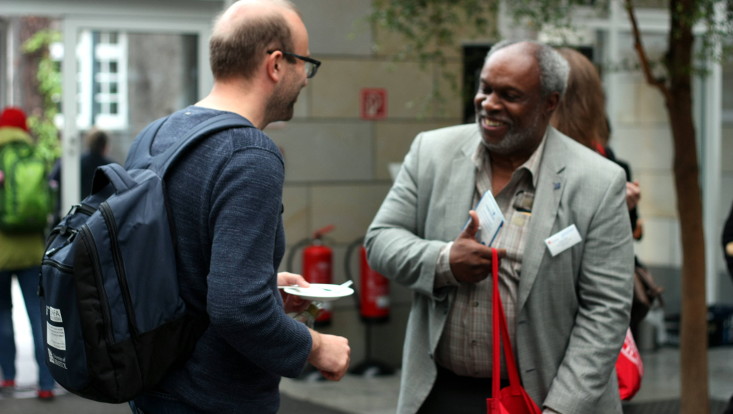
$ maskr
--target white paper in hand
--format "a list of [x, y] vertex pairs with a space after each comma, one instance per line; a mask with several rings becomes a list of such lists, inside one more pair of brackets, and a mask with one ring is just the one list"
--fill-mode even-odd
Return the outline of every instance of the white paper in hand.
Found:
[[488, 246], [492, 244], [505, 221], [501, 211], [496, 201], [490, 191], [487, 191], [482, 197], [475, 209], [479, 219], [480, 228], [478, 234], [478, 240], [482, 243]]

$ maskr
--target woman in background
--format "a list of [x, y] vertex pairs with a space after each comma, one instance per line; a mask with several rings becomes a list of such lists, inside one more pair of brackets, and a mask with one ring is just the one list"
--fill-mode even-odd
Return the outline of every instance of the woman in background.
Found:
[[[638, 182], [632, 181], [630, 168], [627, 163], [617, 159], [608, 145], [610, 134], [610, 127], [606, 113], [605, 96], [599, 74], [593, 63], [583, 54], [573, 49], [567, 48], [560, 48], [559, 53], [569, 62], [570, 70], [566, 91], [551, 120], [551, 125], [563, 133], [618, 164], [625, 170], [627, 178], [627, 193], [626, 197], [634, 239], [639, 241], [643, 234], [642, 224], [636, 208], [641, 195]], [[638, 309], [635, 302], [632, 307], [630, 327], [633, 335], [637, 338], [638, 326], [648, 310]], [[642, 266], [639, 260], [635, 256], [635, 266]]]

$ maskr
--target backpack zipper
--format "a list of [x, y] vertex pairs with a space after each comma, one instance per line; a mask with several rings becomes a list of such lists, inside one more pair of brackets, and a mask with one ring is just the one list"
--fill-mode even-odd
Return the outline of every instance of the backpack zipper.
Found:
[[49, 242], [45, 253], [45, 257], [51, 257], [55, 255], [58, 251], [72, 243], [76, 237], [78, 233], [78, 231], [74, 229], [67, 229], [69, 236], [67, 237], [65, 242], [53, 248], [47, 249], [57, 238], [65, 235], [65, 233], [57, 232], [53, 232], [49, 238]]
[[114, 344], [114, 337], [112, 333], [113, 328], [111, 322], [111, 317], [109, 307], [109, 302], [104, 288], [104, 284], [101, 276], [101, 272], [98, 265], [99, 261], [98, 255], [94, 245], [90, 242], [92, 239], [91, 231], [85, 223], [79, 230], [81, 241], [84, 245], [85, 250], [91, 255], [91, 263], [93, 263], [95, 267], [93, 273], [96, 280], [98, 294], [100, 299], [100, 307], [102, 311], [102, 317], [104, 325], [107, 328], [104, 333], [108, 344]]
[[42, 265], [48, 265], [66, 273], [72, 273], [73, 271], [73, 267], [68, 265], [63, 264], [54, 260], [46, 258], [44, 258], [42, 262]]
[[[47, 240], [45, 256], [49, 257], [53, 256], [56, 252], [71, 243], [78, 234], [78, 230], [67, 225], [59, 224], [53, 228]], [[78, 212], [87, 216], [91, 216], [96, 210], [94, 207], [79, 203], [72, 206], [68, 213], [66, 214], [65, 218], [71, 217]], [[65, 243], [62, 244], [53, 248], [49, 247], [56, 241], [57, 237], [65, 237], [68, 233], [68, 236]]]
[[122, 256], [117, 237], [117, 226], [111, 208], [107, 202], [102, 202], [98, 208], [103, 218], [109, 232], [114, 264], [117, 272], [118, 282], [121, 288], [123, 300], [125, 304], [131, 336], [138, 337], [138, 330], [136, 324], [135, 314], [123, 264]]
[[[48, 265], [57, 269], [63, 272], [73, 274], [73, 267], [51, 259], [58, 251], [72, 243], [78, 234], [78, 229], [59, 224], [53, 228], [47, 240], [44, 256], [42, 261], [42, 265]], [[91, 216], [97, 209], [82, 203], [78, 203], [71, 207], [65, 218], [70, 217], [78, 212], [87, 216]], [[39, 284], [37, 292], [38, 296], [45, 297], [45, 292], [42, 281], [42, 272], [39, 271]], [[58, 246], [50, 248], [59, 237], [66, 237], [66, 241]]]
[[[42, 266], [50, 266], [62, 272], [71, 274], [73, 271], [73, 267], [68, 265], [63, 264], [54, 260], [44, 257], [42, 261]], [[43, 282], [42, 273], [43, 272], [39, 271], [37, 296], [41, 297], [45, 297], [45, 291], [43, 287]]]
[[86, 215], [91, 216], [96, 210], [96, 209], [88, 205], [81, 203], [73, 206], [69, 213], [66, 215], [71, 215], [76, 213], [78, 211]]

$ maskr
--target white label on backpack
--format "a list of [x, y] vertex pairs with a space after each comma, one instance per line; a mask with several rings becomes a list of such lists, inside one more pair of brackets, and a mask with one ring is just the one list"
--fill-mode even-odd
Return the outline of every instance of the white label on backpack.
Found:
[[63, 322], [60, 309], [55, 308], [48, 306], [47, 305], [48, 314], [51, 321], [57, 323], [63, 323]]
[[51, 350], [48, 350], [49, 360], [49, 362], [60, 367], [64, 369], [68, 369], [65, 362], [65, 358], [63, 358], [59, 356], [52, 353]]
[[56, 327], [47, 322], [47, 341], [48, 345], [54, 348], [64, 351], [66, 350], [65, 337], [65, 332], [63, 327]]

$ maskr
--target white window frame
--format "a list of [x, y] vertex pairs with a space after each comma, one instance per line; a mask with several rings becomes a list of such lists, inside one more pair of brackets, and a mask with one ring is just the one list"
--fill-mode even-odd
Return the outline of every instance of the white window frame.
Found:
[[[126, 129], [128, 125], [128, 105], [127, 92], [128, 88], [127, 75], [128, 49], [127, 32], [99, 31], [102, 36], [114, 33], [117, 37], [117, 44], [101, 42], [95, 45], [94, 55], [96, 62], [92, 62], [92, 65], [99, 63], [101, 68], [108, 69], [113, 62], [117, 64], [117, 73], [112, 73], [107, 70], [99, 70], [93, 77], [88, 75], [87, 79], [92, 79], [92, 94], [86, 95], [85, 98], [92, 97], [88, 103], [86, 98], [83, 104], [88, 105], [91, 110], [96, 104], [100, 104], [102, 110], [96, 114], [95, 124], [103, 129], [112, 130]], [[117, 112], [112, 113], [110, 106], [117, 103]], [[117, 83], [117, 92], [111, 92], [111, 85]], [[100, 86], [100, 91], [95, 93], [97, 84]], [[87, 120], [93, 121], [91, 115]]]
[[[127, 95], [128, 89], [127, 75], [128, 49], [128, 40], [127, 33], [119, 31], [81, 30], [78, 37], [78, 43], [75, 49], [78, 70], [76, 79], [77, 89], [77, 106], [76, 127], [81, 131], [95, 126], [110, 131], [127, 129], [128, 125], [128, 116], [129, 112]], [[93, 37], [95, 32], [99, 33], [102, 38], [113, 33], [117, 36], [117, 43], [113, 44], [102, 42], [94, 44]], [[52, 55], [55, 61], [63, 61], [63, 44], [54, 44]], [[113, 74], [108, 71], [102, 70], [95, 73], [94, 68], [97, 62], [101, 68], [106, 68], [114, 62], [117, 66], [117, 72]], [[56, 119], [57, 126], [63, 127], [64, 114], [63, 107]], [[117, 112], [113, 114], [109, 107], [112, 103], [117, 103]], [[95, 114], [94, 107], [98, 102], [103, 109]], [[111, 92], [113, 82], [117, 84], [117, 92]], [[99, 84], [101, 92], [95, 92]]]

